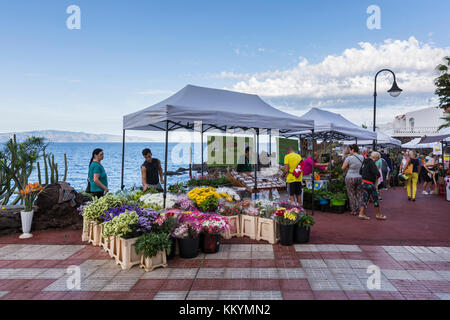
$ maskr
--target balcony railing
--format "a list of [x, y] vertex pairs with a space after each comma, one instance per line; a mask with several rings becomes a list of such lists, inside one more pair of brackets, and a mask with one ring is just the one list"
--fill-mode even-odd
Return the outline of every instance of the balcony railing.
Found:
[[438, 133], [438, 127], [415, 127], [413, 128], [395, 128], [394, 127], [393, 132], [395, 136], [417, 136], [430, 135], [434, 135]]

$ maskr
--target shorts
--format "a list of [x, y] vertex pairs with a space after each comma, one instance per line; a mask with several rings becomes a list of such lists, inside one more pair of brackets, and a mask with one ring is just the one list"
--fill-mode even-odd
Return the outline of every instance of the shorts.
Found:
[[431, 182], [432, 180], [433, 179], [429, 176], [428, 171], [425, 170], [427, 169], [422, 168], [420, 174], [421, 178], [423, 182]]
[[288, 186], [288, 191], [290, 196], [299, 195], [301, 195], [302, 189], [302, 182], [292, 182], [287, 184]]

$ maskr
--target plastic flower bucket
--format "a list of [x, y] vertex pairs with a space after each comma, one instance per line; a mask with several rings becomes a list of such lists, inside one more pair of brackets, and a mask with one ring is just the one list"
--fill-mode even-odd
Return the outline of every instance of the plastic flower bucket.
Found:
[[199, 244], [200, 240], [199, 237], [195, 237], [197, 238], [190, 238], [178, 239], [179, 248], [180, 252], [180, 257], [189, 259], [191, 258], [195, 258], [198, 254]]

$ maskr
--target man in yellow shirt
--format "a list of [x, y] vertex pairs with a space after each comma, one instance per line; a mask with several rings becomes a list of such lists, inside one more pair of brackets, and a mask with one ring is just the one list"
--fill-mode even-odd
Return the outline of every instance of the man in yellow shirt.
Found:
[[298, 204], [300, 205], [302, 204], [301, 200], [302, 184], [302, 174], [297, 178], [292, 173], [296, 168], [302, 159], [302, 158], [299, 154], [295, 153], [293, 147], [288, 147], [286, 155], [284, 159], [284, 174], [286, 178], [287, 187], [290, 201], [295, 201], [294, 196], [296, 199]]

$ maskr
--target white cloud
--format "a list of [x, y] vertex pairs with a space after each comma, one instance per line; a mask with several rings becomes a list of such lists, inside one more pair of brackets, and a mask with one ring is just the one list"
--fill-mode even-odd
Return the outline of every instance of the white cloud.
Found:
[[[301, 57], [300, 63], [291, 69], [280, 71], [267, 71], [251, 75], [222, 72], [221, 77], [242, 80], [233, 85], [232, 90], [248, 93], [258, 94], [264, 97], [289, 97], [321, 99], [370, 95], [373, 91], [374, 76], [377, 71], [384, 68], [392, 69], [396, 74], [399, 86], [407, 93], [432, 93], [434, 89], [433, 80], [436, 76], [434, 69], [436, 65], [440, 63], [443, 57], [450, 54], [450, 47], [444, 48], [435, 48], [428, 43], [421, 43], [412, 36], [407, 40], [386, 40], [381, 44], [373, 44], [366, 42], [360, 42], [358, 48], [346, 49], [341, 55], [330, 55], [318, 64], [310, 64], [306, 58]], [[378, 77], [380, 91], [389, 89], [392, 80], [385, 80], [392, 76], [388, 72]]]

